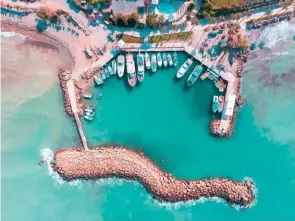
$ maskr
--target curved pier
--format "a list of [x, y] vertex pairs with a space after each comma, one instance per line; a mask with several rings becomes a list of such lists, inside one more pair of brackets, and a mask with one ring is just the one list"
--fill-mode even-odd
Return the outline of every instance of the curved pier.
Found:
[[209, 198], [216, 197], [223, 199], [232, 205], [238, 205], [244, 208], [249, 207], [255, 199], [255, 195], [252, 189], [254, 185], [252, 181], [246, 181], [240, 182], [222, 178], [212, 178], [196, 180], [178, 180], [170, 174], [165, 172], [158, 166], [141, 152], [119, 146], [105, 146], [86, 151], [76, 148], [62, 149], [55, 151], [54, 158], [53, 167], [65, 180], [84, 179], [92, 179], [112, 177], [118, 177], [131, 180], [139, 180], [150, 193], [156, 198], [161, 201], [178, 202], [178, 201], [197, 200], [203, 197]]

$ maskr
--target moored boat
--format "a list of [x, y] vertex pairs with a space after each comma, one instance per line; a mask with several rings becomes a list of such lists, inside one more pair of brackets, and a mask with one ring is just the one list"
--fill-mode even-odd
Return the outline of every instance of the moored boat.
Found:
[[110, 75], [114, 75], [116, 73], [113, 72], [113, 68], [110, 66], [107, 67], [110, 74]]
[[167, 67], [168, 64], [167, 55], [165, 51], [163, 54], [163, 63], [164, 67]]
[[102, 69], [100, 73], [101, 76], [104, 81], [106, 78], [104, 69]]
[[160, 52], [158, 52], [157, 55], [157, 63], [159, 67], [163, 67], [162, 66], [163, 61], [162, 63], [162, 57]]
[[119, 55], [117, 59], [117, 73], [120, 78], [123, 77], [125, 68], [125, 57], [123, 55]]
[[173, 55], [173, 65], [176, 67], [178, 64], [178, 59], [177, 52], [174, 52]]
[[84, 94], [83, 97], [87, 99], [92, 99], [92, 94]]
[[115, 75], [117, 71], [117, 64], [115, 58], [112, 62], [112, 66], [113, 74]]
[[146, 52], [145, 55], [145, 64], [147, 69], [150, 69], [151, 67], [151, 62], [149, 54]]
[[157, 70], [157, 59], [155, 54], [152, 55], [151, 66], [152, 72], [156, 72]]
[[106, 68], [104, 69], [104, 73], [107, 79], [108, 78], [111, 76], [109, 71], [108, 68]]
[[131, 87], [134, 87], [136, 84], [136, 76], [135, 65], [134, 60], [132, 54], [129, 53], [127, 56], [126, 61], [127, 70], [127, 74], [128, 82]]
[[96, 84], [98, 85], [102, 85], [104, 82], [101, 76], [100, 75], [96, 76], [98, 75], [94, 75], [94, 79]]
[[187, 59], [185, 63], [181, 66], [177, 72], [176, 77], [179, 78], [183, 77], [186, 73], [191, 65], [192, 65], [193, 61], [191, 59]]
[[218, 96], [213, 96], [212, 110], [214, 113], [218, 110], [218, 106], [219, 102], [218, 101]]
[[167, 57], [169, 66], [172, 66], [173, 64], [173, 62], [172, 57], [170, 53], [168, 53]]
[[144, 58], [143, 54], [140, 54], [140, 52], [137, 56], [137, 70], [138, 70], [137, 74], [137, 78], [139, 82], [142, 82], [144, 79]]
[[196, 80], [197, 80], [203, 69], [203, 67], [199, 65], [197, 65], [189, 76], [187, 80], [187, 86], [189, 87], [194, 84]]
[[87, 120], [92, 121], [94, 118], [94, 116], [90, 115], [84, 115], [84, 118]]
[[218, 111], [220, 114], [223, 110], [224, 106], [224, 96], [220, 95], [222, 96], [219, 96], [218, 102], [219, 101], [218, 107]]

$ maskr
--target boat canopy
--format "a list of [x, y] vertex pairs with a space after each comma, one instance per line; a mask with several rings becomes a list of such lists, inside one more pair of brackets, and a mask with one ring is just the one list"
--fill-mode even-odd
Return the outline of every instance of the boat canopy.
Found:
[[224, 114], [225, 112], [225, 115], [230, 116], [234, 115], [233, 114], [235, 104], [236, 96], [237, 95], [229, 95], [227, 101], [226, 99], [224, 110], [225, 110]]

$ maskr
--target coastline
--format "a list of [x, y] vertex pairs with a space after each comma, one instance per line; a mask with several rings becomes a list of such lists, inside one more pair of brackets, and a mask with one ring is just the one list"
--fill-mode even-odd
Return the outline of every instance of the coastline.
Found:
[[178, 180], [172, 174], [165, 172], [142, 152], [119, 146], [103, 146], [98, 148], [94, 148], [88, 151], [82, 151], [82, 149], [76, 148], [59, 149], [54, 154], [54, 161], [52, 165], [55, 171], [64, 179], [68, 181], [79, 179], [92, 180], [100, 178], [116, 177], [131, 180], [137, 180], [142, 183], [146, 190], [151, 193], [153, 197], [163, 202], [176, 202], [192, 200], [197, 200], [203, 197], [209, 198], [216, 197], [221, 198], [231, 205], [238, 205], [243, 208], [247, 208], [251, 206], [255, 200], [254, 185], [253, 181], [233, 181], [229, 179], [219, 178], [213, 178], [194, 180]]

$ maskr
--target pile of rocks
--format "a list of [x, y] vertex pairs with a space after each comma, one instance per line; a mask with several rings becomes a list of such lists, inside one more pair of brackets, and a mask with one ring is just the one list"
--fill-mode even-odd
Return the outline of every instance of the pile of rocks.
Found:
[[87, 81], [88, 80], [92, 78], [95, 74], [101, 70], [101, 68], [99, 67], [94, 67], [90, 69], [87, 69], [89, 70], [83, 72], [81, 75], [81, 77], [82, 79]]
[[218, 197], [224, 199], [230, 204], [235, 204], [246, 208], [250, 206], [255, 198], [255, 195], [252, 189], [254, 184], [250, 182], [239, 182], [221, 178], [212, 178], [190, 181], [192, 180], [178, 180], [171, 174], [165, 172], [158, 166], [141, 152], [119, 146], [102, 146], [104, 147], [95, 148], [85, 152], [81, 149], [73, 148], [61, 149], [55, 152], [54, 157], [53, 167], [65, 180], [84, 179], [92, 179], [114, 177], [118, 177], [131, 180], [139, 180], [150, 193], [156, 198], [162, 201], [168, 201], [172, 202], [192, 200], [197, 200], [201, 197], [208, 197], [206, 198]]
[[[68, 76], [65, 75], [63, 70], [60, 70], [59, 73], [60, 84], [62, 89], [63, 99], [65, 111], [69, 116], [73, 116], [73, 113], [70, 101], [70, 99], [67, 86], [67, 82], [70, 78], [70, 72], [68, 72]], [[75, 87], [75, 92], [76, 100], [78, 111], [78, 116], [82, 116], [83, 115], [83, 111], [82, 94], [82, 89], [76, 88]]]
[[61, 90], [62, 88], [63, 99], [65, 111], [69, 116], [73, 116], [73, 114], [70, 101], [69, 95], [66, 83], [68, 81], [64, 78], [63, 74], [63, 70], [60, 70], [59, 74], [58, 75], [60, 80]]

